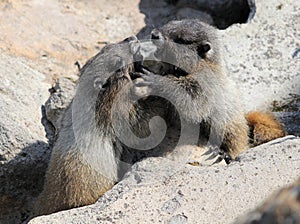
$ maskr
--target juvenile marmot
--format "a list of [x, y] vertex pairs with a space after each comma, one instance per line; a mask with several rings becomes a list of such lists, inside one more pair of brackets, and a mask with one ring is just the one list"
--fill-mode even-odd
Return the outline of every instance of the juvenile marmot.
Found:
[[[144, 57], [144, 65], [150, 72], [145, 71], [146, 75], [140, 74], [142, 78], [138, 85], [148, 87], [148, 94], [152, 94], [156, 92], [163, 91], [164, 97], [175, 100], [177, 105], [182, 108], [182, 114], [189, 120], [196, 122], [204, 122], [206, 126], [217, 125], [215, 134], [220, 136], [219, 139], [223, 139], [220, 152], [225, 154], [225, 159], [234, 159], [240, 152], [244, 150], [248, 142], [255, 146], [286, 135], [283, 125], [269, 112], [256, 111], [247, 113], [245, 117], [250, 128], [249, 133], [249, 139], [247, 135], [248, 129], [245, 124], [244, 114], [241, 109], [238, 96], [233, 86], [227, 78], [226, 72], [221, 56], [220, 48], [217, 35], [214, 28], [197, 20], [183, 20], [181, 21], [173, 21], [158, 29], [153, 30], [151, 34], [152, 43], [156, 46], [155, 52], [149, 56]], [[226, 157], [227, 152], [230, 157]]]
[[227, 73], [222, 61], [219, 42], [214, 28], [197, 20], [183, 20], [181, 21], [173, 21], [165, 25], [161, 28], [152, 31], [152, 41], [156, 48], [155, 52], [149, 56], [144, 58], [143, 64], [150, 72], [139, 73], [140, 77], [138, 86], [148, 87], [148, 91], [146, 94], [150, 95], [159, 93], [174, 104], [180, 115], [180, 118], [195, 124], [203, 124], [210, 129], [209, 144], [218, 147], [226, 160], [235, 159], [239, 153], [246, 149], [248, 145], [248, 126], [241, 106], [239, 97], [234, 86], [228, 78]]
[[[155, 146], [162, 141], [162, 145], [168, 140], [170, 126], [167, 122], [162, 124], [160, 119], [151, 119], [158, 115], [168, 122], [168, 112], [173, 111], [171, 105], [166, 107], [167, 101], [162, 99], [158, 101], [155, 97], [148, 97], [144, 100], [136, 102], [141, 91], [139, 87], [139, 93], [135, 92], [133, 80], [137, 78], [135, 72], [139, 67], [139, 42], [135, 37], [131, 37], [117, 44], [112, 44], [105, 47], [82, 68], [74, 99], [65, 111], [57, 138], [53, 148], [49, 165], [46, 174], [44, 188], [37, 200], [35, 208], [35, 215], [47, 214], [66, 209], [95, 203], [97, 199], [118, 181], [132, 164], [143, 157], [161, 155], [166, 151], [164, 146]], [[179, 133], [176, 127], [174, 132]], [[170, 148], [176, 147], [175, 143]]]
[[130, 82], [130, 72], [133, 68], [134, 55], [138, 49], [137, 46], [138, 41], [134, 36], [118, 44], [112, 44], [105, 47], [82, 68], [75, 96], [71, 103], [65, 112], [57, 139], [54, 145], [45, 180], [44, 188], [37, 200], [35, 211], [36, 215], [49, 214], [57, 211], [94, 203], [101, 195], [112, 187], [118, 179], [118, 158], [122, 150], [122, 146], [116, 142], [111, 130], [109, 129], [111, 108], [114, 99], [114, 95], [124, 86]]

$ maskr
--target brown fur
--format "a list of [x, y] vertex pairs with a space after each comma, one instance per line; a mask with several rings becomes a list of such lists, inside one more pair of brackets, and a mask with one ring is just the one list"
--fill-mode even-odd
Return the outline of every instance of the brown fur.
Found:
[[262, 112], [256, 111], [254, 112], [249, 112], [246, 116], [247, 121], [250, 128], [250, 144], [251, 142], [253, 146], [259, 145], [272, 140], [278, 138], [282, 137], [286, 135], [286, 133], [283, 126], [274, 116], [274, 115], [268, 112]]
[[52, 213], [52, 212], [80, 206], [92, 204], [96, 202], [98, 198], [113, 186], [114, 182], [102, 176], [83, 162], [85, 160], [76, 152], [74, 153], [70, 152], [67, 156], [63, 157], [58, 153], [53, 152], [51, 163], [49, 164], [48, 171], [46, 178], [47, 183], [39, 197], [38, 203], [36, 206], [36, 211], [39, 215]]
[[230, 150], [231, 148], [230, 155], [234, 160], [244, 149], [245, 151], [248, 147], [248, 127], [245, 127], [244, 122], [244, 118], [241, 117], [231, 122], [227, 125], [226, 130], [224, 137], [223, 144], [225, 144]]

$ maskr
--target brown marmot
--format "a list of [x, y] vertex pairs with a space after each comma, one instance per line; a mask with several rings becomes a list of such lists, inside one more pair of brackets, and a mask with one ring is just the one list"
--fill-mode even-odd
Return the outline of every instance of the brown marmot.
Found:
[[[138, 80], [135, 70], [139, 70], [140, 65], [139, 42], [136, 37], [131, 37], [119, 43], [106, 46], [81, 69], [81, 73], [73, 100], [64, 113], [56, 141], [53, 148], [51, 157], [46, 174], [44, 188], [37, 199], [34, 211], [35, 215], [47, 214], [66, 209], [95, 203], [97, 199], [117, 182], [129, 168], [131, 164], [144, 157], [161, 155], [176, 146], [176, 139], [171, 146], [168, 142], [170, 136], [179, 135], [180, 131], [176, 126], [170, 135], [169, 115], [173, 110], [171, 104], [166, 108], [167, 101], [163, 99], [159, 100], [152, 96], [138, 102], [143, 88], [139, 88], [137, 93], [133, 80]], [[168, 144], [168, 149], [162, 145]], [[153, 119], [156, 115], [160, 116]]]
[[122, 146], [118, 144], [108, 127], [110, 124], [111, 107], [114, 100], [114, 96], [120, 89], [131, 81], [129, 73], [133, 68], [134, 53], [138, 50], [137, 45], [138, 41], [135, 37], [131, 37], [120, 43], [116, 44], [107, 45], [81, 69], [81, 75], [79, 79], [74, 99], [66, 110], [62, 119], [62, 124], [52, 151], [50, 162], [47, 169], [44, 187], [36, 202], [35, 211], [35, 215], [47, 214], [66, 209], [94, 203], [101, 195], [112, 187], [118, 179], [118, 159], [122, 150]]

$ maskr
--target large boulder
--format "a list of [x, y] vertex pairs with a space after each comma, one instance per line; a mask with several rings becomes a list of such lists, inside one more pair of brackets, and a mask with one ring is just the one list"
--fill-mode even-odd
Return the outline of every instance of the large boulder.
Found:
[[300, 28], [300, 2], [290, 0], [282, 2], [282, 1], [267, 0], [265, 1], [256, 1], [256, 13], [253, 19], [249, 23], [245, 24], [234, 25], [225, 30], [221, 31], [221, 37], [224, 44], [224, 54], [230, 76], [235, 80], [240, 90], [241, 94], [246, 110], [253, 110], [270, 109], [272, 105], [276, 106], [286, 99], [292, 97], [289, 95], [300, 95], [300, 67], [299, 63], [300, 57], [300, 48], [299, 44]]
[[0, 223], [17, 223], [28, 217], [31, 204], [33, 198], [38, 195], [42, 188], [42, 183], [50, 152], [42, 123], [42, 111], [41, 106], [48, 96], [48, 88], [51, 86], [45, 82], [45, 76], [29, 67], [24, 60], [3, 54], [0, 55], [0, 152]]

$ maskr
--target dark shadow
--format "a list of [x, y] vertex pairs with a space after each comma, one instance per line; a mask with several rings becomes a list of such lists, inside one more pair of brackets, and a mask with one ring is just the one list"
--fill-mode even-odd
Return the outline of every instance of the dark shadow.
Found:
[[50, 156], [50, 152], [48, 144], [38, 140], [37, 142], [26, 147], [16, 156], [8, 162], [2, 162], [0, 165], [0, 223], [20, 223], [26, 220], [30, 216], [34, 199], [38, 196], [42, 189], [46, 170]]
[[231, 25], [237, 23], [246, 23], [254, 17], [256, 9], [254, 0], [237, 0], [231, 1], [225, 0], [221, 1], [201, 0], [157, 0], [159, 1], [151, 0], [141, 0], [139, 6], [140, 10], [145, 16], [145, 20], [146, 26], [139, 32], [138, 37], [143, 38], [147, 37], [152, 29], [163, 25], [172, 20], [191, 19], [199, 19], [220, 29], [225, 29]]

